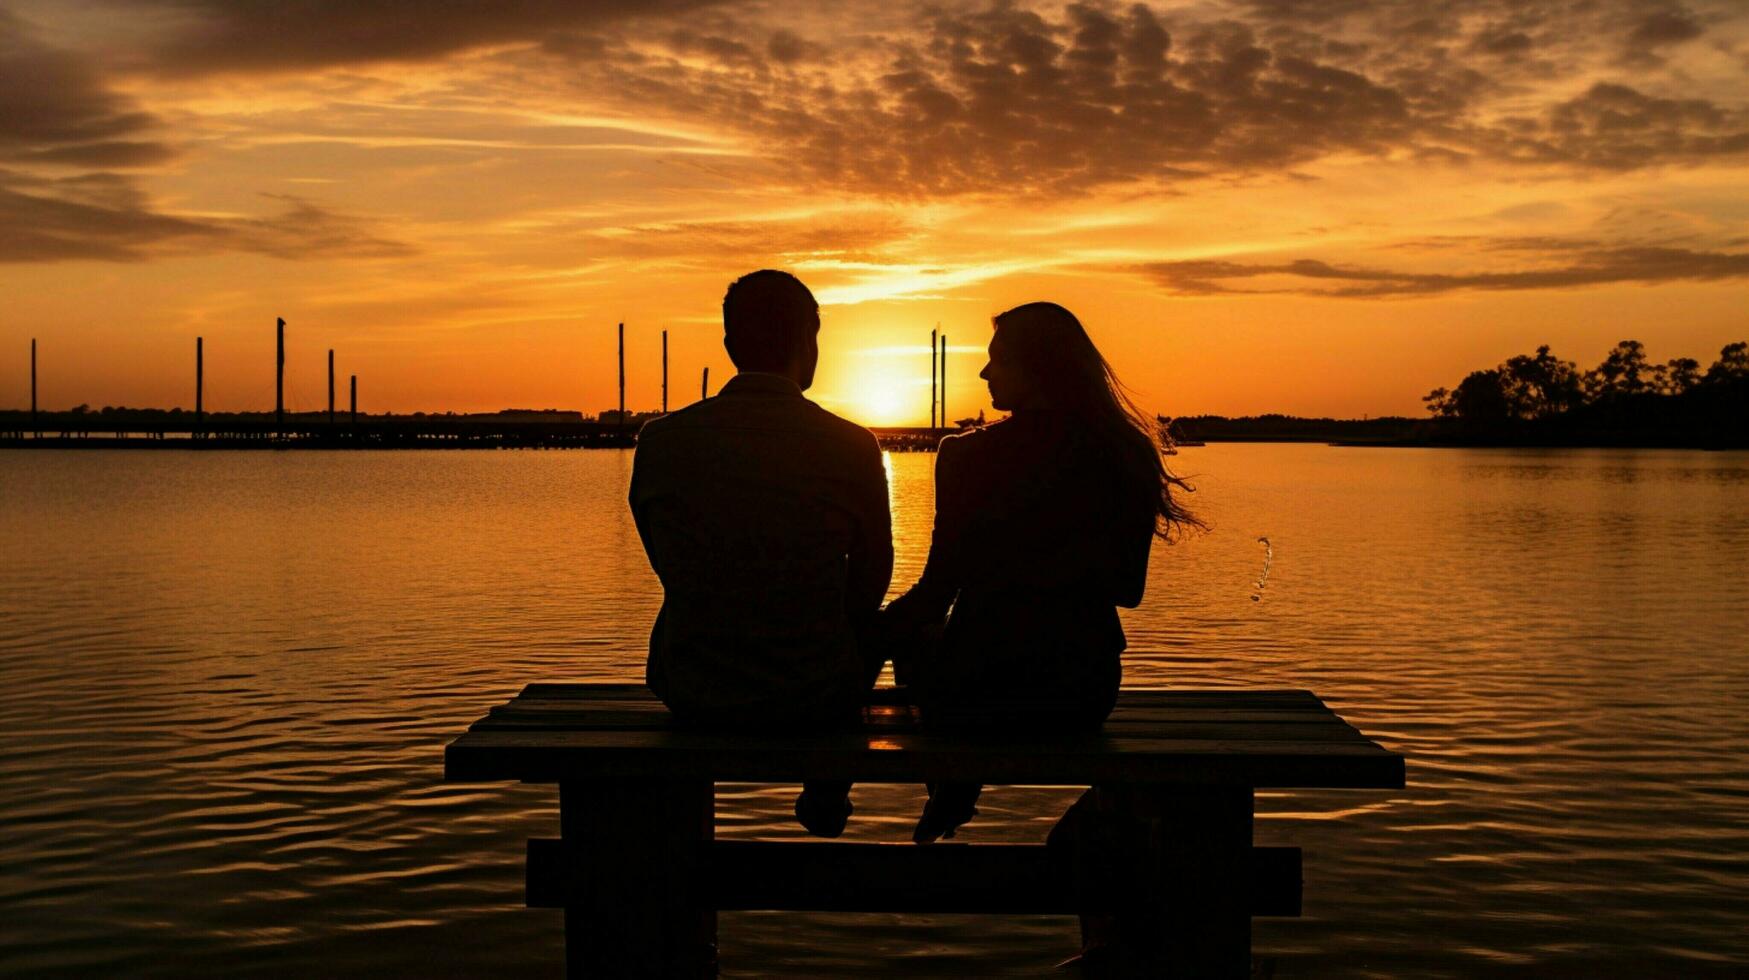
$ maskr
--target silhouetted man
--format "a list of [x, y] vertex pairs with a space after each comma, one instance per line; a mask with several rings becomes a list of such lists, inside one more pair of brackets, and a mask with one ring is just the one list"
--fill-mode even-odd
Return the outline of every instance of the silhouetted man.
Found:
[[[889, 583], [893, 563], [887, 491], [882, 455], [872, 433], [806, 400], [818, 359], [819, 306], [807, 288], [791, 274], [762, 269], [732, 283], [723, 301], [725, 347], [738, 372], [717, 395], [645, 425], [639, 436], [630, 493], [631, 507], [650, 562], [664, 586], [664, 602], [652, 632], [646, 682], [683, 723], [782, 729], [852, 725], [881, 665], [880, 654], [859, 639], [870, 631]], [[836, 837], [850, 811], [847, 783], [813, 783], [797, 799], [797, 816], [813, 833]]]

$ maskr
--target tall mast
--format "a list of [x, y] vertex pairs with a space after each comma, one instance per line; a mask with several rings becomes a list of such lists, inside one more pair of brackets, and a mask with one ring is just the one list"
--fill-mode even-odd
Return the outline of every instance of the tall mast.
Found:
[[204, 337], [197, 337], [196, 354], [196, 397], [195, 410], [197, 431], [204, 429], [204, 407], [203, 403], [204, 387]]
[[335, 382], [334, 359], [334, 349], [328, 349], [328, 420], [330, 427], [335, 423]]
[[701, 389], [700, 400], [708, 399], [708, 383], [709, 369], [707, 365], [703, 370], [701, 380]]
[[37, 432], [38, 418], [38, 385], [37, 362], [37, 339], [32, 337], [30, 347], [31, 408], [31, 424], [33, 432]]
[[622, 427], [625, 422], [625, 370], [624, 347], [624, 326], [623, 322], [618, 325], [618, 378], [619, 400], [618, 422]]
[[665, 328], [662, 332], [662, 395], [661, 410], [665, 415], [668, 410], [668, 332]]
[[938, 396], [937, 385], [937, 346], [939, 330], [939, 324], [932, 330], [930, 346], [931, 354], [931, 387], [930, 426], [932, 430], [937, 428], [937, 400]]
[[284, 333], [285, 321], [281, 318], [276, 318], [277, 355], [276, 360], [276, 429], [280, 438], [284, 437], [283, 414], [283, 379], [285, 359], [284, 340]]
[[948, 412], [947, 391], [947, 336], [942, 332], [939, 343], [940, 353], [940, 413], [941, 427], [946, 428], [950, 425]]

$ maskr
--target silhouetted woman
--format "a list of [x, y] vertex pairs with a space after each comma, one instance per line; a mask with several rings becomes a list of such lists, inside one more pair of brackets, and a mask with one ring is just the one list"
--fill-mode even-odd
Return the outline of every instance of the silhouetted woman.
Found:
[[[927, 723], [939, 726], [1009, 725], [1026, 729], [1087, 729], [1099, 726], [1114, 706], [1121, 679], [1120, 655], [1126, 643], [1115, 607], [1134, 607], [1142, 600], [1151, 541], [1200, 524], [1178, 504], [1173, 491], [1189, 488], [1167, 470], [1151, 419], [1137, 410], [1075, 316], [1058, 304], [1025, 304], [997, 316], [984, 378], [995, 408], [1010, 412], [1008, 419], [941, 441], [936, 463], [936, 513], [930, 552], [919, 583], [887, 607], [888, 623], [898, 637], [941, 630], [939, 643], [920, 643], [914, 661], [897, 660], [902, 682], [911, 687]], [[937, 784], [913, 837], [922, 844], [948, 834], [975, 814], [977, 784]]]

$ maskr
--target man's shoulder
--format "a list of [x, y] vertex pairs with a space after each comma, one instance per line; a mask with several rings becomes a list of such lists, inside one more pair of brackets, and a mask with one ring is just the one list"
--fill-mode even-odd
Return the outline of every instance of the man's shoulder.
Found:
[[838, 451], [878, 457], [880, 452], [878, 441], [870, 430], [803, 398], [779, 401], [767, 399], [749, 400], [715, 397], [696, 402], [684, 408], [646, 422], [639, 432], [638, 444], [669, 444], [676, 448], [690, 445], [704, 432], [712, 441], [735, 440], [739, 432], [769, 434], [774, 431], [791, 434], [817, 446], [830, 445]]
[[714, 412], [713, 399], [707, 398], [682, 408], [648, 420], [643, 424], [638, 433], [638, 441], [640, 445], [652, 437], [658, 437], [702, 424], [709, 424], [710, 417]]
[[804, 400], [810, 420], [831, 438], [842, 440], [845, 444], [868, 448], [878, 453], [879, 449], [878, 442], [873, 433], [867, 428], [840, 416], [811, 401]]

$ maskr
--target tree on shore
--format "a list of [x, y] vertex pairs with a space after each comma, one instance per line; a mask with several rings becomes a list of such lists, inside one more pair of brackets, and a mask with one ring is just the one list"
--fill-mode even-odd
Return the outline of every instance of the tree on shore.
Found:
[[1749, 377], [1749, 343], [1737, 342], [1728, 345], [1722, 349], [1719, 360], [1710, 367], [1704, 379], [1705, 384], [1723, 384], [1740, 382]]
[[1435, 418], [1455, 421], [1467, 428], [1493, 430], [1516, 424], [1544, 429], [1556, 420], [1579, 421], [1588, 426], [1611, 428], [1651, 424], [1667, 428], [1741, 428], [1730, 421], [1738, 405], [1749, 398], [1749, 342], [1736, 342], [1722, 347], [1718, 360], [1701, 375], [1698, 360], [1678, 357], [1657, 365], [1648, 360], [1643, 344], [1632, 339], [1619, 342], [1596, 368], [1581, 373], [1573, 362], [1554, 357], [1548, 345], [1539, 346], [1534, 354], [1514, 356], [1493, 369], [1472, 371], [1454, 389], [1436, 388], [1422, 399]]

